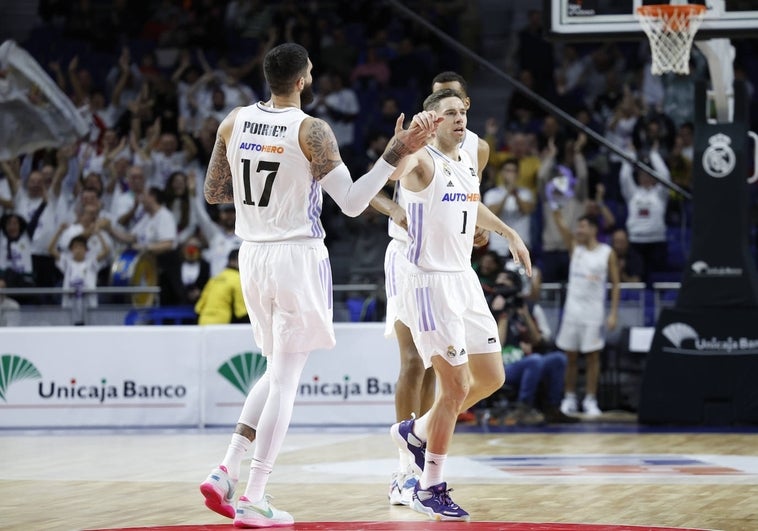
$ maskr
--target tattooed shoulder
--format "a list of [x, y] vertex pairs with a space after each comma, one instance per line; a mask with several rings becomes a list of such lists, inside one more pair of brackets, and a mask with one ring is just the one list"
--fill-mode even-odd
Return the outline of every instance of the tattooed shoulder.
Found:
[[333, 132], [326, 122], [320, 119], [312, 118], [308, 123], [304, 132], [303, 144], [306, 150], [306, 154], [310, 156], [311, 166], [311, 171], [315, 179], [319, 180], [342, 162], [337, 142]]

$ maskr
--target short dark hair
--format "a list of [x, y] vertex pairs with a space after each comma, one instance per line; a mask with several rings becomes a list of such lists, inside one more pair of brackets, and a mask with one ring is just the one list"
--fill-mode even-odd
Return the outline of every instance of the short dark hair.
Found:
[[577, 221], [581, 221], [583, 220], [592, 225], [595, 229], [599, 229], [599, 225], [598, 221], [596, 217], [588, 214], [583, 214], [585, 215], [580, 216]]
[[452, 89], [442, 89], [433, 93], [426, 98], [423, 103], [423, 109], [426, 111], [437, 108], [441, 100], [451, 97], [456, 97], [463, 101], [463, 96], [459, 92]]
[[157, 187], [149, 187], [148, 193], [153, 196], [158, 204], [163, 205], [165, 204], [165, 195], [163, 190]]
[[264, 75], [272, 93], [276, 95], [286, 95], [291, 93], [295, 82], [300, 77], [306, 74], [308, 63], [308, 51], [302, 46], [295, 43], [284, 43], [273, 48], [267, 53], [264, 59]]
[[452, 71], [445, 71], [438, 74], [433, 78], [432, 83], [432, 87], [437, 83], [447, 83], [458, 82], [460, 85], [464, 98], [467, 94], [467, 83], [464, 77], [456, 72]]
[[71, 250], [76, 243], [81, 243], [86, 249], [88, 246], [88, 241], [87, 237], [81, 234], [76, 236], [75, 236], [70, 240], [68, 245], [68, 249]]

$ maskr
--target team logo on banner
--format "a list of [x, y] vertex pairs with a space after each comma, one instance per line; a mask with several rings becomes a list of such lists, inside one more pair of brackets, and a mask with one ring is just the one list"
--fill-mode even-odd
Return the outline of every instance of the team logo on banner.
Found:
[[702, 159], [702, 164], [705, 171], [711, 176], [715, 178], [723, 178], [730, 174], [734, 168], [736, 163], [736, 156], [734, 151], [731, 146], [731, 138], [721, 132], [709, 138], [709, 147], [705, 149]]
[[228, 381], [245, 396], [256, 382], [265, 372], [267, 365], [267, 361], [264, 355], [257, 352], [244, 352], [234, 356], [222, 364], [218, 369], [218, 373]]
[[683, 323], [672, 323], [663, 328], [662, 333], [672, 344], [678, 348], [681, 348], [683, 342], [689, 339], [694, 340], [698, 340], [698, 334], [690, 325]]
[[[715, 352], [720, 352], [732, 354], [753, 354], [758, 353], [758, 339], [745, 337], [714, 337], [702, 337], [691, 325], [684, 323], [677, 322], [666, 325], [660, 333], [676, 348], [662, 347], [666, 351], [689, 354], [709, 354]], [[684, 348], [685, 342], [691, 342], [694, 348]]]
[[726, 266], [721, 266], [715, 267], [710, 265], [704, 261], [699, 260], [691, 264], [691, 269], [696, 275], [701, 276], [724, 277], [740, 277], [743, 273], [742, 268], [738, 268]]
[[10, 354], [5, 354], [0, 357], [0, 399], [6, 402], [6, 393], [9, 386], [16, 381], [27, 379], [40, 379], [41, 375], [37, 368], [28, 360], [19, 356]]

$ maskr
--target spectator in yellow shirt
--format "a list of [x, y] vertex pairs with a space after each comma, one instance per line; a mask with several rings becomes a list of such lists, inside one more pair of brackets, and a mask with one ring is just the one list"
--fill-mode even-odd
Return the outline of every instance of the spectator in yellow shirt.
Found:
[[229, 253], [226, 268], [207, 282], [195, 307], [195, 311], [198, 315], [198, 324], [202, 325], [215, 324], [225, 324], [245, 322], [249, 322], [246, 306], [244, 302], [238, 265], [238, 250], [234, 250]]

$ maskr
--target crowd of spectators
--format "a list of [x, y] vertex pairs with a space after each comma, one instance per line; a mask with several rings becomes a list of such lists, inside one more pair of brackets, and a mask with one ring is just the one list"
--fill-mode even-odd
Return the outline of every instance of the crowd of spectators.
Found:
[[[306, 111], [329, 122], [337, 137], [343, 157], [354, 174], [363, 174], [382, 152], [400, 112], [412, 115], [436, 71], [459, 67], [454, 55], [437, 53], [427, 31], [389, 13], [389, 7], [370, 2], [318, 1], [311, 2], [246, 0], [208, 1], [40, 1], [40, 24], [21, 45], [36, 59], [89, 123], [89, 133], [73, 145], [27, 153], [0, 164], [0, 271], [7, 287], [92, 287], [109, 284], [114, 267], [126, 270], [148, 252], [156, 261], [163, 305], [195, 305], [206, 283], [226, 269], [229, 254], [241, 244], [234, 232], [234, 205], [209, 206], [202, 197], [203, 179], [219, 123], [231, 109], [268, 97], [260, 62], [268, 49], [284, 41], [296, 41], [306, 46], [314, 63], [315, 101]], [[334, 239], [328, 243], [339, 254], [336, 282], [378, 280], [382, 264], [369, 259], [383, 253], [387, 225], [372, 212], [352, 222], [344, 219], [327, 196], [322, 217]], [[459, 31], [458, 16], [466, 10], [466, 2], [455, 0], [444, 2], [418, 2], [418, 12], [453, 33]], [[61, 298], [36, 296], [18, 298], [22, 302], [56, 302]], [[364, 260], [347, 261], [357, 245]], [[98, 298], [87, 297], [85, 305], [93, 308]], [[381, 249], [370, 252], [377, 236]], [[69, 259], [73, 249], [79, 258]]]
[[[40, 24], [23, 44], [86, 117], [91, 129], [86, 138], [57, 150], [42, 150], [2, 162], [0, 178], [0, 270], [8, 287], [65, 285], [58, 255], [69, 253], [73, 239], [83, 237], [87, 256], [96, 262], [96, 284], [107, 285], [112, 267], [129, 250], [156, 255], [163, 300], [167, 304], [196, 304], [205, 282], [225, 269], [229, 253], [241, 244], [234, 234], [235, 211], [232, 205], [207, 206], [200, 192], [219, 121], [233, 108], [267, 96], [261, 68], [262, 57], [271, 46], [290, 40], [305, 44], [313, 60], [315, 100], [305, 111], [330, 122], [352, 174], [361, 175], [383, 149], [400, 112], [415, 113], [434, 75], [443, 70], [468, 71], [468, 66], [424, 28], [395, 15], [385, 3], [317, 0], [311, 2], [251, 0], [86, 0], [40, 1]], [[586, 212], [599, 217], [600, 237], [623, 254], [623, 278], [650, 281], [664, 275], [674, 279], [683, 266], [685, 251], [671, 242], [686, 240], [691, 227], [689, 203], [625, 161], [560, 122], [518, 91], [504, 110], [488, 109], [492, 116], [479, 133], [492, 147], [482, 186], [484, 204], [519, 231], [541, 269], [544, 281], [566, 281], [569, 257], [550, 215], [550, 206], [559, 207], [570, 226]], [[543, 39], [541, 14], [535, 10], [513, 38], [512, 52], [515, 77], [686, 190], [691, 188], [693, 148], [691, 80], [649, 75], [649, 52], [637, 44], [554, 44]], [[352, 222], [340, 214], [327, 196], [321, 219], [326, 226], [336, 282], [382, 282], [381, 258], [387, 239], [383, 218], [370, 211]], [[434, 1], [412, 1], [414, 10], [452, 36], [464, 38], [470, 3], [460, 0]], [[693, 53], [693, 78], [707, 75], [703, 57]], [[493, 236], [488, 248], [506, 260], [508, 246]], [[737, 43], [739, 73], [742, 58], [753, 51], [751, 42]]]
[[[546, 282], [566, 282], [568, 275], [568, 254], [552, 219], [551, 208], [559, 208], [572, 230], [578, 218], [586, 213], [598, 220], [600, 242], [619, 244], [625, 256], [623, 278], [647, 282], [679, 280], [686, 261], [692, 226], [691, 203], [651, 176], [635, 168], [620, 155], [556, 119], [523, 93], [515, 92], [504, 115], [491, 115], [483, 132], [492, 149], [483, 187], [483, 201], [490, 209], [519, 232], [539, 264]], [[553, 43], [544, 40], [541, 12], [531, 11], [526, 26], [512, 37], [511, 61], [516, 79], [573, 116], [577, 121], [655, 170], [658, 176], [692, 193], [694, 96], [694, 80], [708, 80], [707, 62], [695, 47], [692, 52], [690, 77], [670, 74], [654, 77], [650, 72], [650, 53], [647, 42]], [[755, 111], [755, 87], [744, 70], [758, 55], [754, 40], [732, 40], [737, 52], [735, 63], [736, 78], [744, 80]], [[494, 237], [489, 246], [504, 259], [508, 257], [507, 245]], [[755, 214], [758, 195], [752, 186], [751, 208]]]

